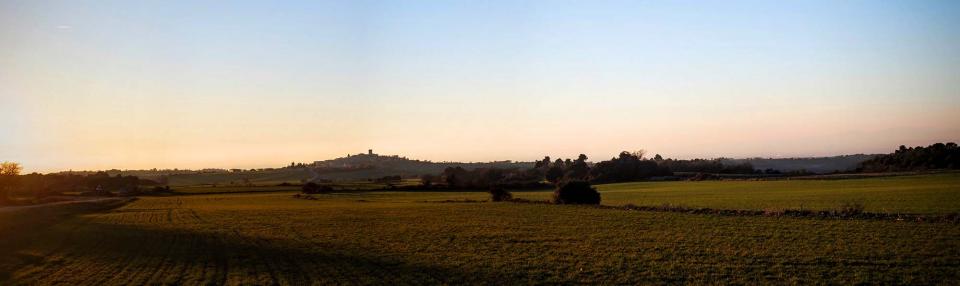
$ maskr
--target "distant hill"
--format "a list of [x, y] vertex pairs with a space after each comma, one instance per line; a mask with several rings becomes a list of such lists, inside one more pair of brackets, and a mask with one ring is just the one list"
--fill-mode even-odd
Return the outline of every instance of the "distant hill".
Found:
[[310, 168], [317, 173], [316, 179], [325, 179], [334, 180], [379, 178], [385, 176], [401, 175], [405, 177], [429, 174], [439, 174], [449, 167], [461, 167], [466, 169], [487, 168], [530, 168], [534, 166], [534, 162], [495, 161], [491, 162], [436, 162], [411, 159], [394, 155], [381, 155], [370, 153], [364, 154], [358, 154], [334, 159], [314, 162]]
[[[381, 178], [387, 176], [411, 177], [428, 174], [441, 174], [445, 168], [459, 166], [469, 170], [479, 168], [530, 168], [534, 166], [533, 162], [498, 161], [490, 162], [434, 162], [423, 160], [415, 160], [393, 155], [385, 156], [371, 153], [359, 154], [329, 160], [317, 161], [311, 164], [294, 164], [287, 167], [251, 169], [212, 169], [190, 170], [179, 169], [121, 170], [114, 169], [103, 171], [112, 176], [121, 175], [128, 176], [132, 175], [174, 186], [203, 185], [246, 185], [250, 184], [265, 185], [288, 183], [296, 184], [312, 180], [359, 180]], [[58, 174], [90, 175], [99, 171], [65, 171]]]
[[761, 170], [771, 169], [783, 172], [806, 170], [807, 172], [820, 173], [828, 173], [836, 171], [851, 171], [856, 169], [860, 163], [871, 159], [880, 155], [877, 154], [856, 154], [854, 155], [846, 155], [827, 157], [795, 158], [758, 158], [736, 159], [723, 159], [724, 163], [749, 163], [753, 165], [754, 169]]
[[[497, 168], [506, 169], [534, 167], [534, 162], [497, 161], [489, 162], [436, 162], [412, 159], [395, 155], [380, 155], [369, 152], [365, 154], [348, 155], [344, 157], [305, 164], [292, 164], [291, 166], [278, 168], [245, 169], [159, 170], [106, 170], [112, 177], [118, 174], [135, 176], [174, 186], [197, 185], [246, 185], [250, 184], [263, 185], [290, 183], [296, 184], [313, 180], [360, 180], [381, 178], [387, 176], [413, 177], [428, 174], [439, 174], [449, 167], [460, 167], [470, 170], [480, 168]], [[816, 173], [829, 173], [835, 171], [848, 171], [856, 169], [860, 163], [879, 156], [875, 155], [856, 154], [828, 157], [806, 158], [758, 158], [736, 159], [717, 159], [727, 165], [749, 163], [757, 170], [773, 169], [783, 172], [804, 170]], [[62, 174], [91, 174], [97, 171], [69, 171]]]

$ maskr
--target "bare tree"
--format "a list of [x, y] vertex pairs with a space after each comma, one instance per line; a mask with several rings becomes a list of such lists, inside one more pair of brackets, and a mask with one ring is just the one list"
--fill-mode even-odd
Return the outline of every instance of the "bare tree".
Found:
[[12, 189], [17, 185], [18, 181], [18, 176], [23, 168], [18, 163], [12, 162], [5, 162], [0, 163], [0, 204], [6, 204], [10, 202], [9, 194]]

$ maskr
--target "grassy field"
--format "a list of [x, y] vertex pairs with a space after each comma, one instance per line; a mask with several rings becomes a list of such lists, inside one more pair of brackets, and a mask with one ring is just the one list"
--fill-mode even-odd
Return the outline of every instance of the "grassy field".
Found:
[[[254, 184], [249, 186], [239, 185], [201, 185], [179, 186], [173, 187], [173, 192], [177, 194], [205, 194], [228, 193], [276, 192], [293, 191], [300, 191], [303, 187], [299, 185], [294, 185], [286, 186], [274, 184]], [[380, 183], [368, 181], [349, 181], [345, 182], [329, 183], [335, 190], [364, 191], [388, 189], [388, 183]], [[391, 184], [398, 187], [421, 185], [419, 180], [405, 179]]]
[[216, 184], [221, 185], [242, 185], [244, 178], [255, 184], [266, 185], [274, 185], [285, 182], [290, 183], [299, 183], [304, 180], [314, 177], [314, 174], [307, 169], [278, 169], [276, 170], [249, 172], [243, 172], [235, 173], [231, 172], [215, 173], [181, 174], [169, 176], [169, 185], [174, 187], [200, 185]]
[[[171, 283], [258, 284], [297, 284], [307, 281], [358, 284], [379, 282], [417, 284], [425, 283], [566, 282], [611, 283], [730, 282], [749, 283], [762, 282], [803, 283], [822, 282], [957, 283], [960, 265], [960, 226], [948, 224], [743, 217], [722, 217], [668, 213], [632, 212], [581, 207], [500, 203], [413, 203], [408, 193], [394, 201], [386, 194], [329, 195], [315, 201], [290, 198], [289, 194], [234, 194], [142, 199], [115, 211], [81, 216], [39, 231], [17, 233], [24, 243], [3, 253], [3, 284], [18, 283], [115, 284]], [[452, 193], [421, 193], [415, 199], [434, 200], [452, 197]]]
[[194, 186], [185, 186], [175, 187], [171, 190], [176, 194], [205, 194], [228, 193], [242, 193], [265, 192], [290, 192], [299, 191], [303, 188], [300, 186], [282, 186], [270, 185], [262, 186], [264, 185], [244, 186], [221, 186], [199, 185]]
[[[32, 228], [0, 226], [0, 284], [68, 284], [72, 285], [173, 284], [405, 284], [603, 283], [608, 284], [720, 283], [940, 284], [960, 284], [960, 224], [769, 217], [736, 217], [614, 210], [588, 207], [506, 203], [439, 203], [446, 200], [487, 198], [479, 192], [362, 192], [316, 195], [317, 200], [295, 199], [292, 192], [220, 194], [142, 198], [118, 209], [82, 213], [52, 225], [47, 218]], [[881, 181], [807, 182], [685, 182], [600, 185], [605, 202], [670, 203], [744, 208], [777, 200], [777, 196], [828, 196], [815, 201], [831, 206], [830, 201], [849, 198], [833, 192], [853, 192], [854, 199], [877, 193], [895, 197], [912, 192], [947, 197], [957, 191], [954, 176], [888, 178]], [[754, 183], [758, 198], [739, 205], [737, 201], [754, 195], [736, 193], [741, 199], [704, 195], [702, 184], [725, 187], [716, 192], [747, 192], [737, 185]], [[888, 203], [911, 210], [956, 211], [948, 205], [923, 206], [925, 199], [900, 201], [877, 199], [872, 204]], [[31, 223], [44, 215], [5, 215], [5, 221]], [[545, 199], [549, 192], [528, 192], [517, 195]], [[787, 189], [778, 195], [766, 195], [762, 190]], [[856, 187], [865, 184], [882, 190], [874, 192]], [[655, 199], [637, 193], [658, 193]]]
[[[672, 204], [693, 207], [703, 207], [729, 209], [766, 209], [771, 208], [812, 209], [817, 210], [835, 208], [844, 203], [862, 203], [868, 211], [877, 212], [930, 213], [951, 213], [960, 212], [960, 173], [839, 180], [720, 181], [684, 182], [650, 182], [611, 184], [597, 186], [603, 196], [603, 204], [620, 205], [630, 203], [638, 205], [649, 205]], [[528, 197], [540, 197], [540, 194], [532, 194]]]
[[[831, 210], [845, 203], [857, 203], [865, 205], [865, 211], [887, 213], [942, 214], [960, 212], [960, 173], [835, 180], [713, 181], [642, 182], [598, 185], [597, 189], [602, 193], [603, 204], [616, 206], [630, 204], [649, 206], [671, 205], [725, 209], [748, 209], [752, 210], [785, 209]], [[298, 191], [300, 186], [201, 186], [174, 187], [175, 192], [184, 194]], [[409, 202], [426, 200], [421, 192], [383, 192], [366, 193], [367, 198], [375, 199], [387, 193], [391, 200], [404, 199]], [[357, 181], [335, 183], [335, 189], [364, 190], [384, 189], [387, 184]], [[446, 199], [484, 200], [488, 197], [482, 190], [444, 192]], [[546, 200], [551, 198], [551, 190], [514, 191], [515, 197], [533, 200]], [[403, 186], [418, 184], [417, 180], [405, 180], [394, 185]]]

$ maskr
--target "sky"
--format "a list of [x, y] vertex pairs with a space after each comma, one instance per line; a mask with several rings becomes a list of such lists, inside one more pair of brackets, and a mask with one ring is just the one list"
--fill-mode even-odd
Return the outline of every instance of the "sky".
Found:
[[900, 145], [917, 146], [960, 139], [960, 1], [232, 1], [86, 1], [0, 0], [0, 161], [19, 161], [27, 171], [162, 168], [241, 168], [268, 167], [333, 158], [367, 151], [438, 161], [526, 160], [587, 154], [593, 161], [607, 159], [624, 150], [643, 150], [676, 158], [815, 156], [890, 152]]

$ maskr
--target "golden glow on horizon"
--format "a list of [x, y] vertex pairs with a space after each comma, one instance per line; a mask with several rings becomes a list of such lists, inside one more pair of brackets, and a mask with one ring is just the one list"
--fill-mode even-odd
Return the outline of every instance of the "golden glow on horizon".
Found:
[[21, 162], [27, 172], [75, 169], [200, 168], [267, 167], [332, 158], [373, 148], [381, 153], [438, 161], [534, 160], [543, 156], [572, 157], [585, 152], [593, 161], [610, 158], [622, 150], [643, 149], [669, 157], [783, 157], [888, 152], [900, 145], [925, 145], [935, 142], [960, 141], [960, 59], [960, 37], [954, 3], [891, 2], [884, 5], [827, 1], [770, 5], [759, 3], [702, 3], [696, 7], [667, 2], [531, 2], [524, 4], [436, 3], [432, 6], [342, 1], [247, 3], [197, 3], [186, 1], [85, 2], [0, 2], [0, 43], [0, 68], [0, 160]]

